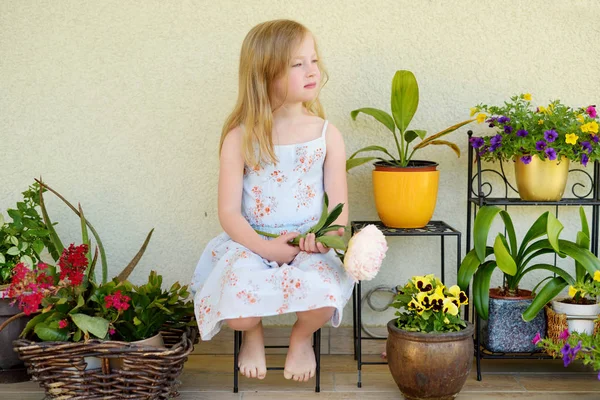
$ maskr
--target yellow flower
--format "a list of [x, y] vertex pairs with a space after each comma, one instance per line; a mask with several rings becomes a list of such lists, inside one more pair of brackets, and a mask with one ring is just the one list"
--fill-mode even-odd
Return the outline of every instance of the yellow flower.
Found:
[[589, 132], [596, 133], [597, 135], [599, 127], [597, 122], [595, 121], [591, 121], [593, 122], [588, 123], [589, 128]]
[[526, 93], [523, 95], [523, 99], [527, 101], [531, 101], [532, 99], [532, 95], [530, 93]]
[[471, 117], [475, 115], [479, 110], [477, 107], [473, 107], [471, 108], [470, 109], [470, 115]]
[[441, 311], [443, 308], [444, 301], [445, 297], [436, 293], [435, 293], [429, 297], [431, 301], [433, 311]]
[[579, 137], [575, 134], [574, 133], [570, 133], [566, 135], [566, 143], [573, 145], [575, 145]]
[[419, 315], [423, 315], [422, 314], [425, 310], [420, 304], [413, 299], [408, 303], [408, 307], [415, 310]]
[[417, 300], [422, 307], [426, 310], [431, 309], [432, 305], [429, 295], [425, 292], [421, 292], [417, 294]]
[[538, 108], [538, 112], [541, 113], [546, 113], [547, 109], [543, 106], [539, 106]]
[[412, 279], [413, 282], [420, 292], [428, 292], [432, 290], [433, 286], [430, 279], [426, 276], [414, 276]]
[[552, 114], [555, 107], [554, 104], [549, 104], [547, 109], [546, 112], [546, 113], [550, 115], [551, 114]]
[[447, 313], [454, 316], [458, 315], [459, 311], [458, 307], [453, 303], [451, 298], [445, 298], [443, 302], [443, 309], [444, 313]]
[[572, 286], [570, 286], [569, 289], [568, 295], [571, 297], [575, 297], [576, 293], [577, 295], [578, 290]]
[[458, 285], [454, 285], [449, 288], [448, 287], [448, 292], [454, 296], [454, 297], [458, 297], [461, 291], [459, 286]]
[[576, 117], [578, 121], [582, 124], [584, 123], [584, 115], [582, 114], [580, 114]]
[[589, 132], [590, 128], [590, 123], [587, 123], [580, 126], [581, 131], [585, 133], [588, 132]]
[[485, 120], [487, 116], [485, 115], [487, 114], [481, 113], [477, 115], [476, 119], [478, 123], [483, 123]]
[[600, 271], [595, 271], [593, 279], [595, 280], [593, 281], [600, 281]]
[[538, 125], [541, 125], [545, 122], [541, 119], [538, 120]]
[[440, 285], [436, 287], [434, 294], [439, 295], [437, 296], [445, 297], [444, 294], [444, 288], [446, 288], [442, 285]]

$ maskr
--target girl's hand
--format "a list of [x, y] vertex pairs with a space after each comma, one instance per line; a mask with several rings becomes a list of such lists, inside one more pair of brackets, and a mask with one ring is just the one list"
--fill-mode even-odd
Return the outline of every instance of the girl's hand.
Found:
[[264, 258], [268, 259], [270, 261], [274, 261], [279, 265], [291, 263], [296, 256], [300, 251], [300, 247], [287, 243], [299, 235], [299, 232], [292, 232], [280, 236], [267, 242], [267, 251]]
[[[299, 249], [308, 253], [319, 253], [324, 254], [329, 252], [330, 248], [317, 241], [314, 233], [308, 233], [305, 238], [299, 238]], [[326, 235], [334, 235], [343, 236], [345, 229], [341, 228], [336, 231], [327, 232]]]

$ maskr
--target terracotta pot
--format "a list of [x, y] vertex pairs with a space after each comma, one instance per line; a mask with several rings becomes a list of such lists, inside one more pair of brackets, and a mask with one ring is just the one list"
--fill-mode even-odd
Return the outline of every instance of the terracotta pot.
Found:
[[386, 349], [389, 369], [397, 385], [406, 399], [427, 399], [448, 400], [453, 399], [460, 391], [465, 383], [471, 369], [474, 353], [473, 340], [474, 326], [468, 322], [467, 328], [459, 332], [441, 333], [433, 333], [411, 332], [397, 328], [395, 318], [388, 323], [388, 336]]
[[524, 164], [519, 157], [515, 159], [515, 176], [520, 198], [523, 200], [534, 201], [558, 201], [562, 198], [565, 188], [567, 180], [569, 168], [569, 161], [565, 156], [560, 161], [556, 160], [552, 161], [548, 160], [542, 161], [535, 154], [529, 164]]
[[530, 290], [519, 289], [519, 296], [504, 296], [499, 293], [499, 288], [490, 289], [489, 315], [487, 321], [482, 321], [484, 342], [487, 349], [494, 352], [532, 352], [539, 351], [539, 348], [531, 341], [537, 332], [546, 332], [546, 320], [545, 313], [541, 312], [532, 320], [528, 322], [523, 321], [522, 314], [529, 306], [533, 302], [533, 297]]
[[433, 162], [413, 160], [408, 167], [392, 167], [375, 162], [375, 169], [372, 173], [373, 186], [375, 203], [379, 217], [385, 226], [396, 228], [420, 228], [425, 226], [430, 220], [435, 209], [437, 198], [439, 179], [439, 173], [436, 169], [438, 164]]

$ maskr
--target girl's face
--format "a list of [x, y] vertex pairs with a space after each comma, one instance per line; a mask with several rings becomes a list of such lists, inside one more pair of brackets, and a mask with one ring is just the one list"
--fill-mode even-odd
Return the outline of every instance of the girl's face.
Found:
[[289, 103], [307, 102], [313, 100], [317, 95], [319, 90], [321, 74], [318, 65], [312, 35], [308, 34], [293, 53], [287, 69], [287, 89], [286, 86], [286, 77], [283, 76], [275, 80], [274, 85], [276, 98], [282, 102]]

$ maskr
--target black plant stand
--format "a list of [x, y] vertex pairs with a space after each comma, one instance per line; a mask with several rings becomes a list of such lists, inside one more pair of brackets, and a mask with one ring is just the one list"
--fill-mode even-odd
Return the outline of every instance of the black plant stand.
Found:
[[[440, 247], [441, 279], [444, 283], [445, 275], [445, 236], [453, 236], [456, 238], [457, 259], [456, 269], [460, 266], [461, 258], [461, 232], [460, 232], [442, 221], [431, 221], [423, 228], [410, 229], [390, 228], [383, 225], [381, 221], [351, 221], [351, 230], [352, 236], [357, 231], [370, 224], [376, 225], [382, 232], [386, 236], [439, 236], [441, 239]], [[354, 356], [357, 361], [357, 368], [358, 376], [357, 387], [362, 388], [361, 371], [363, 365], [384, 365], [388, 362], [370, 362], [362, 361], [362, 340], [386, 340], [386, 337], [366, 337], [362, 336], [361, 280], [355, 284], [353, 292], [353, 321], [354, 343]]]

